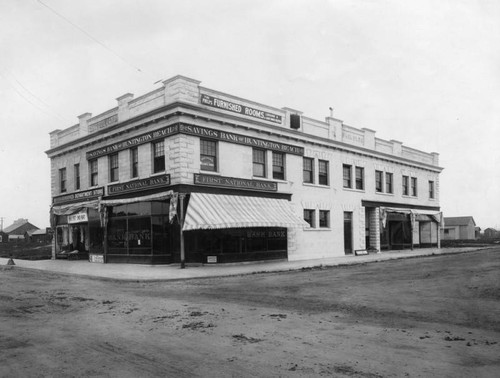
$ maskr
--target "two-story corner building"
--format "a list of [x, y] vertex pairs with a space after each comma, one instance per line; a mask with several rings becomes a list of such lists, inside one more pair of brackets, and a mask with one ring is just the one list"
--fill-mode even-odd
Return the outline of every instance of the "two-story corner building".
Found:
[[352, 128], [330, 115], [323, 121], [311, 119], [294, 109], [272, 107], [200, 86], [200, 81], [177, 75], [163, 82], [163, 86], [138, 98], [129, 93], [119, 97], [117, 107], [96, 116], [86, 113], [79, 117], [79, 123], [64, 130], [55, 130], [50, 135], [50, 149], [46, 152], [51, 161], [52, 207], [52, 225], [55, 229], [54, 252], [69, 248], [89, 251], [91, 261], [146, 263], [199, 262], [208, 263], [274, 259], [307, 259], [340, 256], [362, 250], [398, 249], [439, 245], [439, 224], [442, 216], [439, 204], [439, 165], [437, 153], [427, 153], [410, 148], [395, 140], [388, 141], [377, 138], [374, 130]]

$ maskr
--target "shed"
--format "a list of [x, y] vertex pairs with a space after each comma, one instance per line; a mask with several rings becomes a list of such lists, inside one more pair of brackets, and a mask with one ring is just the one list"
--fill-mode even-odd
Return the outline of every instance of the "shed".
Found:
[[476, 224], [472, 216], [462, 216], [460, 217], [445, 217], [444, 220], [445, 226], [441, 230], [441, 234], [442, 240], [476, 240]]

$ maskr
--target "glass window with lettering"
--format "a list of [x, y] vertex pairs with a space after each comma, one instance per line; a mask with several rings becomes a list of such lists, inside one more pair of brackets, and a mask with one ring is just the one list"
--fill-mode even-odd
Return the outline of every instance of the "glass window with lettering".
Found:
[[273, 152], [272, 154], [273, 164], [273, 178], [275, 179], [284, 180], [285, 178], [285, 154], [277, 152]]
[[257, 149], [253, 149], [253, 175], [259, 177], [265, 177], [266, 175], [266, 151], [264, 150]]
[[312, 158], [308, 158], [304, 157], [303, 160], [303, 182], [306, 183], [314, 183], [314, 159]]
[[328, 180], [329, 162], [324, 160], [319, 160], [318, 163], [318, 179], [319, 179], [318, 183], [321, 185], [327, 185], [329, 184]]
[[356, 178], [356, 189], [361, 190], [365, 189], [364, 188], [364, 168], [362, 167], [357, 167], [355, 168]]
[[152, 144], [153, 152], [153, 173], [156, 173], [165, 171], [165, 156], [164, 143], [165, 142], [161, 141]]
[[109, 181], [112, 182], [118, 181], [118, 153], [113, 154], [109, 155], [109, 172], [110, 176], [109, 177]]
[[343, 187], [346, 188], [352, 188], [352, 167], [353, 166], [344, 164], [343, 167]]
[[89, 161], [90, 181], [90, 186], [97, 186], [98, 184], [98, 160], [96, 159], [94, 159]]
[[60, 192], [62, 193], [66, 192], [67, 188], [66, 187], [66, 168], [61, 168], [63, 169], [59, 169], [59, 174], [60, 188]]
[[210, 140], [200, 139], [200, 170], [210, 171], [217, 172], [217, 142]]
[[311, 209], [304, 209], [304, 220], [308, 223], [311, 228], [314, 228], [315, 226], [315, 210]]
[[138, 171], [138, 148], [136, 147], [132, 148], [131, 148], [130, 152], [131, 170], [131, 177], [134, 178], [138, 177], [139, 176]]

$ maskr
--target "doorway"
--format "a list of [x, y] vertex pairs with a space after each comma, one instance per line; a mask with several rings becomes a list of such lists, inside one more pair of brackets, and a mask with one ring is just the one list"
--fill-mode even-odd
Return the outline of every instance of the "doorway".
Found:
[[352, 231], [352, 225], [353, 213], [351, 212], [344, 212], [344, 251], [346, 255], [348, 254], [352, 254], [353, 252]]

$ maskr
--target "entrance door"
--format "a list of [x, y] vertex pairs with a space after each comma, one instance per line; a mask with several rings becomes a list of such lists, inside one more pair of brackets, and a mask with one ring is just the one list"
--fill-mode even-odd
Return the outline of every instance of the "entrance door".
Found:
[[345, 254], [351, 254], [353, 253], [352, 240], [352, 212], [344, 212], [344, 250]]

